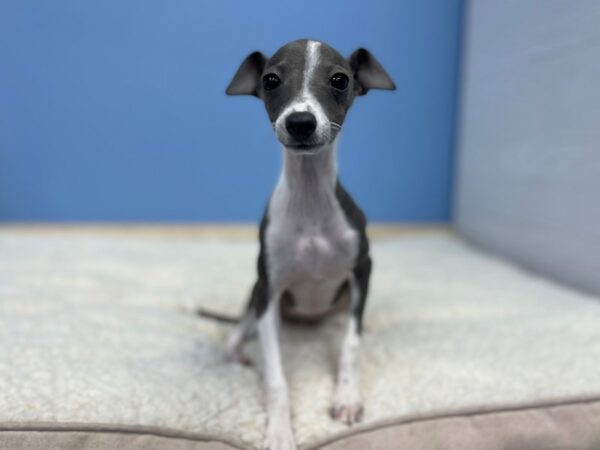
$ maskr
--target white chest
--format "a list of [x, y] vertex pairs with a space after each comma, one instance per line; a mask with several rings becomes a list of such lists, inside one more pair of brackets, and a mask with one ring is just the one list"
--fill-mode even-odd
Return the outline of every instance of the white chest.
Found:
[[353, 268], [358, 251], [358, 235], [348, 222], [332, 191], [321, 193], [306, 200], [297, 201], [283, 190], [276, 190], [269, 205], [269, 224], [266, 231], [267, 262], [270, 282], [275, 290], [280, 292], [287, 291], [291, 293], [294, 299], [295, 308], [298, 312], [310, 314], [324, 312], [329, 308], [338, 288], [348, 277]]

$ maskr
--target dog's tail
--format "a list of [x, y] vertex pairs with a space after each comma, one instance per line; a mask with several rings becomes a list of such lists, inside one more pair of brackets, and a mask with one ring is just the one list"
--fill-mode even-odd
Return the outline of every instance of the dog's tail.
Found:
[[233, 324], [237, 324], [240, 320], [240, 318], [226, 315], [225, 315], [200, 308], [196, 310], [196, 314], [202, 317], [224, 323]]

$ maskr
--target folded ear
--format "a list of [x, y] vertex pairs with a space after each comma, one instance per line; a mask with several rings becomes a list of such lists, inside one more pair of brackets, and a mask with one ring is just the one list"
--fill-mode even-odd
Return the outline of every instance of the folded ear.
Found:
[[357, 89], [357, 95], [363, 95], [367, 93], [369, 89], [376, 89], [395, 90], [396, 87], [393, 81], [382, 66], [369, 51], [363, 48], [359, 48], [349, 57], [349, 62], [358, 83]]
[[258, 96], [258, 89], [262, 73], [267, 59], [262, 53], [257, 51], [252, 53], [246, 57], [240, 66], [226, 90], [226, 95], [251, 95]]

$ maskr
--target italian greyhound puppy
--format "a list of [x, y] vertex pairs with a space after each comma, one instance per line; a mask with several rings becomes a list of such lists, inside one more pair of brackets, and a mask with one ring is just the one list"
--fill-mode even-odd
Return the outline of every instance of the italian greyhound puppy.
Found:
[[264, 360], [264, 376], [268, 422], [264, 447], [270, 450], [295, 450], [291, 423], [288, 389], [282, 366], [278, 335], [279, 319], [314, 321], [346, 306], [350, 316], [340, 354], [337, 382], [331, 412], [332, 418], [351, 424], [361, 419], [363, 408], [359, 389], [358, 352], [371, 267], [365, 215], [338, 181], [336, 157], [337, 141], [347, 112], [356, 96], [364, 95], [371, 89], [395, 89], [394, 82], [368, 50], [360, 48], [347, 59], [323, 42], [303, 39], [288, 43], [269, 58], [258, 52], [251, 53], [242, 63], [226, 90], [227, 95], [253, 95], [263, 100], [277, 138], [283, 146], [283, 168], [262, 220], [259, 233], [260, 249], [257, 266], [258, 274], [246, 311], [234, 329], [227, 343], [227, 352], [230, 359], [243, 360], [240, 347], [252, 331], [257, 329]]

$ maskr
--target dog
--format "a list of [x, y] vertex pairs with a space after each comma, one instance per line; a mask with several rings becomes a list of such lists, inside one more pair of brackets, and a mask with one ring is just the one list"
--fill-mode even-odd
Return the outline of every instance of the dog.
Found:
[[264, 380], [266, 393], [267, 427], [264, 448], [271, 450], [295, 450], [287, 385], [283, 372], [278, 337], [279, 318], [298, 321], [316, 321], [345, 306], [350, 314], [339, 358], [338, 377], [331, 410], [332, 417], [350, 425], [360, 420], [363, 412], [359, 387], [358, 352], [372, 263], [369, 253], [365, 216], [338, 180], [336, 147], [346, 114], [356, 97], [366, 94], [370, 89], [395, 90], [395, 84], [382, 66], [367, 49], [359, 48], [347, 59], [327, 44], [316, 40], [302, 39], [286, 44], [268, 58], [260, 52], [253, 52], [244, 59], [226, 90], [227, 95], [251, 95], [262, 99], [275, 133], [283, 148], [283, 166], [281, 174], [264, 213], [259, 232], [260, 249], [257, 265], [258, 274], [246, 311], [235, 327], [227, 343], [227, 355], [232, 360], [245, 361], [241, 349], [243, 342], [256, 328], [264, 359]]

